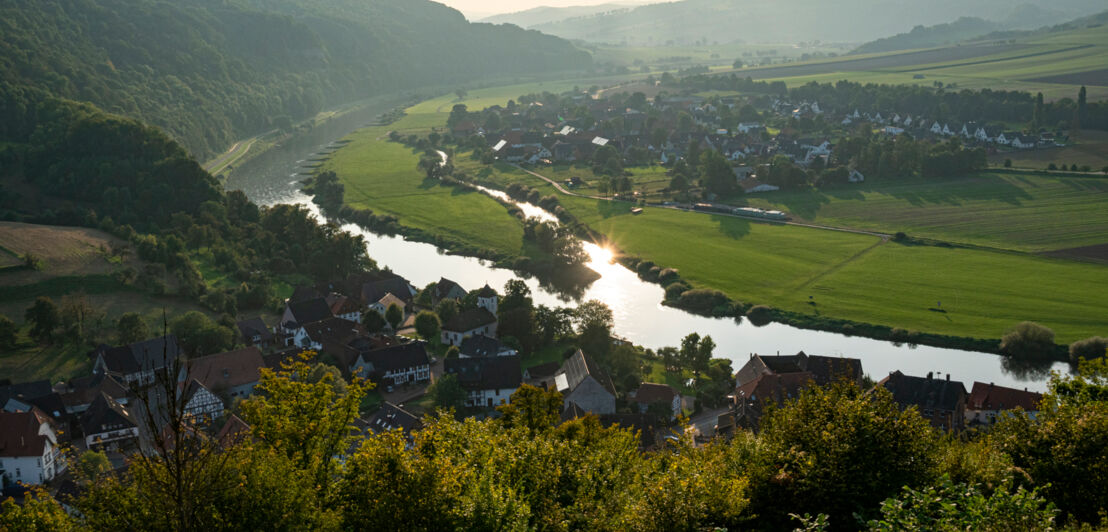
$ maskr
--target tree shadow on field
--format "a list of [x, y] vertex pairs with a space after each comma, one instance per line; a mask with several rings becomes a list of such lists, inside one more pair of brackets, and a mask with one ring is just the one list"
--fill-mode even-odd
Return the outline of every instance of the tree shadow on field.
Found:
[[719, 231], [723, 234], [733, 239], [739, 239], [744, 237], [750, 233], [751, 227], [751, 222], [740, 218], [725, 216], [713, 216], [719, 227]]
[[621, 202], [600, 200], [596, 200], [597, 212], [602, 218], [610, 218], [615, 216], [630, 215], [630, 209], [632, 208], [632, 204]]
[[972, 183], [967, 183], [967, 178], [955, 178], [947, 179], [937, 178], [913, 187], [896, 188], [880, 192], [895, 198], [904, 200], [917, 207], [932, 205], [961, 206], [968, 201], [998, 201], [1015, 206], [1021, 206], [1023, 202], [1034, 199], [1027, 191], [1012, 182], [1000, 178], [989, 179], [987, 183], [975, 178]]

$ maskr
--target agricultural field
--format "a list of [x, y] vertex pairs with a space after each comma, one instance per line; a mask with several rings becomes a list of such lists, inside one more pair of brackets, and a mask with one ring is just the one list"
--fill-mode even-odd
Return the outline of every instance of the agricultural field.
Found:
[[1006, 160], [1012, 160], [1012, 167], [1039, 170], [1046, 169], [1050, 163], [1069, 166], [1075, 164], [1079, 167], [1088, 166], [1094, 171], [1101, 171], [1108, 167], [1108, 132], [1089, 130], [1082, 130], [1076, 135], [1071, 135], [1071, 144], [1066, 146], [1046, 149], [1024, 150], [1019, 150], [1000, 152], [989, 156], [989, 163], [994, 166], [1002, 166]]
[[1074, 98], [1080, 85], [1087, 85], [1089, 100], [1108, 99], [1108, 78], [1105, 74], [1105, 65], [1108, 58], [1108, 26], [1029, 36], [1005, 42], [963, 44], [933, 49], [850, 56], [778, 66], [745, 68], [735, 71], [738, 75], [775, 81], [785, 81], [790, 87], [812, 82], [831, 83], [843, 79], [864, 83], [913, 84], [930, 85], [937, 81], [963, 89], [978, 89], [987, 88], [1043, 92], [1046, 99]]
[[765, 304], [791, 311], [944, 334], [996, 339], [1017, 322], [1031, 319], [1053, 327], [1060, 343], [1108, 332], [1108, 287], [1103, 266], [1011, 253], [900, 244], [870, 236], [797, 227], [754, 223], [735, 218], [652, 208], [637, 216], [629, 214], [630, 204], [562, 197], [562, 204], [623, 251], [679, 270], [681, 276], [697, 286], [719, 289], [735, 299], [755, 304]]
[[742, 201], [752, 206], [785, 210], [800, 221], [893, 233], [902, 231], [910, 235], [952, 242], [1022, 251], [1037, 252], [1108, 243], [1108, 179], [1093, 177], [1087, 178], [985, 173], [973, 176], [938, 180], [921, 178], [870, 180], [861, 184], [793, 192], [784, 191], [747, 195]]

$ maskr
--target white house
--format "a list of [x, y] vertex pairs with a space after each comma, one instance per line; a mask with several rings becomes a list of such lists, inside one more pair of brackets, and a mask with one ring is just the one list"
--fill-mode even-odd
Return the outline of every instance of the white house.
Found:
[[848, 182], [852, 183], [856, 183], [863, 182], [865, 178], [863, 174], [856, 169], [852, 169], [848, 177]]
[[936, 121], [930, 126], [930, 132], [936, 135], [944, 134], [944, 129], [940, 122]]
[[60, 459], [61, 453], [51, 420], [40, 410], [34, 408], [26, 412], [0, 412], [0, 484], [6, 485], [17, 482], [34, 485], [43, 484], [65, 469], [65, 461]]
[[413, 341], [369, 350], [360, 349], [358, 354], [350, 368], [351, 374], [373, 379], [374, 381], [395, 384], [402, 384], [410, 382], [425, 382], [431, 379], [430, 362], [425, 343], [420, 341]]
[[757, 122], [743, 122], [738, 124], [737, 129], [740, 133], [748, 134], [752, 132], [756, 132], [764, 127], [761, 123]]
[[288, 303], [280, 321], [279, 329], [286, 337], [285, 346], [303, 346], [302, 342], [305, 335], [304, 326], [332, 317], [330, 306], [323, 297], [293, 301]]
[[1007, 411], [1019, 408], [1027, 412], [1032, 419], [1037, 415], [1042, 397], [1040, 393], [995, 385], [991, 383], [974, 382], [970, 395], [966, 402], [965, 419], [967, 425], [990, 425], [996, 422], [997, 418]]
[[522, 383], [522, 374], [520, 356], [506, 356], [447, 359], [444, 363], [444, 373], [456, 375], [459, 383], [467, 392], [466, 406], [477, 407], [492, 407], [510, 403], [511, 396]]
[[1011, 145], [1012, 141], [1019, 135], [1014, 132], [1006, 131], [999, 134], [996, 139], [996, 143], [1003, 145]]
[[1037, 138], [1029, 135], [1017, 135], [1010, 145], [1018, 149], [1029, 149], [1037, 147]]
[[183, 390], [186, 403], [184, 410], [185, 415], [195, 419], [206, 420], [210, 420], [222, 415], [224, 408], [224, 404], [222, 399], [202, 384], [197, 379], [190, 379], [187, 385]]

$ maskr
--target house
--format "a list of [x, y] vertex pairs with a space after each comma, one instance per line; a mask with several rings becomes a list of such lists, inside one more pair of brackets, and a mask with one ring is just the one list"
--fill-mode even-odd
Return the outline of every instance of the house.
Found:
[[51, 419], [44, 413], [36, 408], [26, 412], [0, 412], [0, 485], [6, 485], [17, 482], [34, 485], [42, 484], [51, 480], [65, 469], [65, 463]]
[[767, 184], [760, 181], [754, 177], [747, 177], [739, 182], [740, 187], [742, 187], [743, 191], [748, 194], [752, 193], [776, 191], [781, 189], [774, 185]]
[[895, 371], [877, 383], [877, 387], [885, 388], [891, 393], [894, 401], [903, 409], [914, 406], [918, 408], [921, 416], [929, 421], [934, 428], [945, 431], [961, 431], [965, 425], [965, 413], [968, 395], [963, 384], [959, 381], [951, 381], [948, 373], [945, 379], [934, 378], [933, 373], [929, 372], [926, 377], [907, 376], [899, 371]]
[[443, 300], [448, 299], [460, 300], [465, 297], [467, 292], [457, 283], [442, 276], [435, 286], [435, 289], [432, 295], [432, 303], [436, 305]]
[[387, 310], [393, 305], [395, 305], [402, 310], [402, 317], [401, 322], [403, 322], [408, 313], [407, 302], [399, 297], [396, 296], [390, 292], [386, 294], [377, 301], [370, 305], [369, 306], [369, 310], [374, 311], [384, 317], [386, 316]]
[[932, 125], [929, 130], [932, 133], [936, 135], [944, 134], [944, 129], [940, 122], [936, 121]]
[[848, 182], [853, 183], [859, 183], [864, 181], [865, 179], [864, 175], [859, 171], [855, 169], [851, 169], [851, 170], [848, 176]]
[[99, 395], [104, 394], [119, 403], [124, 405], [128, 404], [127, 388], [114, 377], [108, 374], [102, 373], [70, 379], [62, 390], [61, 397], [67, 413], [78, 414], [86, 411]]
[[409, 341], [393, 344], [383, 347], [375, 347], [368, 338], [359, 337], [350, 343], [350, 349], [357, 353], [349, 368], [351, 374], [392, 385], [397, 385], [412, 382], [416, 383], [428, 381], [431, 377], [430, 360], [426, 348], [426, 343], [421, 341]]
[[838, 380], [843, 379], [860, 386], [863, 376], [860, 359], [809, 355], [802, 351], [795, 355], [775, 356], [751, 355], [746, 364], [736, 372], [736, 388], [739, 389], [763, 375], [780, 375], [798, 373], [809, 373], [817, 385], [826, 385]]
[[85, 438], [85, 444], [88, 449], [104, 449], [113, 450], [129, 446], [135, 442], [139, 436], [138, 424], [132, 413], [124, 406], [102, 393], [96, 398], [85, 412], [78, 418]]
[[497, 328], [497, 316], [484, 307], [464, 311], [455, 316], [442, 326], [441, 337], [442, 344], [460, 346], [464, 339], [471, 336], [482, 335], [495, 337]]
[[94, 358], [93, 373], [104, 373], [111, 375], [127, 386], [144, 386], [153, 383], [155, 379], [155, 372], [163, 369], [180, 355], [180, 350], [174, 335], [169, 335], [135, 343], [127, 346], [115, 347], [101, 346], [91, 353], [91, 358]]
[[[187, 369], [187, 378], [194, 379], [216, 395], [230, 399], [249, 397], [260, 380], [260, 370], [265, 364], [261, 351], [255, 347], [247, 348], [206, 356], [190, 360]], [[179, 380], [184, 381], [186, 375], [182, 374]]]
[[754, 173], [754, 169], [749, 166], [738, 166], [733, 169], [733, 171], [739, 184], [744, 180], [751, 177]]
[[459, 356], [465, 358], [489, 357], [494, 356], [507, 356], [516, 355], [517, 351], [503, 344], [498, 340], [492, 337], [486, 336], [481, 334], [477, 334], [463, 339], [459, 347]]
[[303, 327], [308, 324], [317, 322], [332, 317], [330, 307], [322, 296], [310, 299], [294, 301], [290, 299], [280, 321], [280, 329], [286, 335], [285, 346], [299, 345], [304, 335]]
[[364, 283], [361, 288], [361, 301], [368, 306], [380, 301], [387, 294], [391, 294], [406, 303], [410, 302], [416, 293], [416, 291], [407, 280], [399, 276], [392, 277], [371, 282]]
[[336, 293], [332, 293], [325, 298], [330, 308], [331, 315], [354, 323], [360, 324], [362, 320], [362, 307], [357, 300]]
[[1020, 149], [1031, 149], [1036, 147], [1039, 139], [1030, 135], [1021, 135], [1023, 134], [1015, 136], [1017, 137], [1011, 141], [1010, 145], [1015, 148]]
[[385, 402], [382, 407], [365, 421], [365, 429], [375, 434], [379, 434], [399, 429], [410, 441], [413, 433], [423, 428], [421, 419], [398, 406], [390, 402]]
[[467, 393], [466, 406], [477, 407], [492, 407], [510, 403], [510, 397], [522, 383], [522, 374], [519, 355], [507, 356], [472, 358], [452, 358], [444, 361], [444, 370], [446, 374], [452, 374], [456, 376], [460, 385]]
[[554, 378], [555, 386], [563, 395], [564, 400], [563, 409], [569, 408], [573, 405], [586, 412], [597, 414], [611, 414], [615, 412], [615, 401], [616, 393], [610, 377], [586, 355], [579, 349], [566, 360]]
[[1003, 145], [1011, 145], [1012, 142], [1019, 134], [1013, 131], [1004, 131], [999, 134], [996, 139], [996, 143]]
[[34, 381], [0, 386], [0, 411], [15, 412], [21, 412], [29, 410], [33, 404], [34, 400], [51, 395], [54, 391], [47, 380]]
[[299, 346], [313, 349], [317, 351], [326, 351], [337, 345], [344, 345], [350, 338], [364, 333], [364, 328], [360, 325], [341, 318], [334, 317], [306, 325], [301, 329], [303, 336], [297, 337]]
[[273, 333], [265, 324], [260, 317], [256, 317], [249, 319], [240, 321], [236, 324], [244, 343], [248, 346], [268, 347], [273, 345], [275, 338]]
[[642, 383], [638, 389], [632, 393], [631, 401], [638, 406], [639, 413], [645, 414], [649, 412], [652, 407], [658, 410], [667, 412], [670, 422], [682, 413], [682, 399], [680, 394], [670, 386], [665, 384]]
[[798, 397], [803, 390], [816, 384], [816, 376], [810, 372], [802, 371], [783, 373], [767, 373], [758, 375], [755, 379], [738, 386], [732, 398], [731, 411], [734, 417], [734, 426], [758, 432], [766, 406], [772, 403], [779, 406], [790, 399]]
[[183, 410], [186, 416], [195, 420], [210, 421], [222, 415], [224, 408], [224, 401], [211, 390], [195, 379], [191, 379], [182, 387], [183, 397], [186, 403]]
[[524, 369], [523, 378], [526, 383], [544, 389], [553, 386], [555, 374], [559, 371], [560, 365], [556, 362], [548, 362]]
[[1042, 397], [1040, 393], [995, 385], [991, 383], [974, 382], [966, 404], [965, 419], [967, 425], [992, 425], [1004, 411], [1020, 408], [1034, 418], [1037, 414]]

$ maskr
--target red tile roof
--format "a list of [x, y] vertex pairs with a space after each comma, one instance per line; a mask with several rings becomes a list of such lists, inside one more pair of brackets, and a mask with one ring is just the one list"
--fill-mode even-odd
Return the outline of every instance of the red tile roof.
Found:
[[0, 456], [11, 457], [18, 457], [43, 456], [45, 449], [45, 445], [49, 441], [47, 437], [39, 434], [42, 425], [49, 422], [49, 418], [35, 407], [30, 412], [0, 412]]
[[991, 383], [974, 382], [966, 407], [973, 410], [1005, 410], [1019, 407], [1028, 411], [1037, 411], [1042, 395], [1038, 393], [995, 385]]

